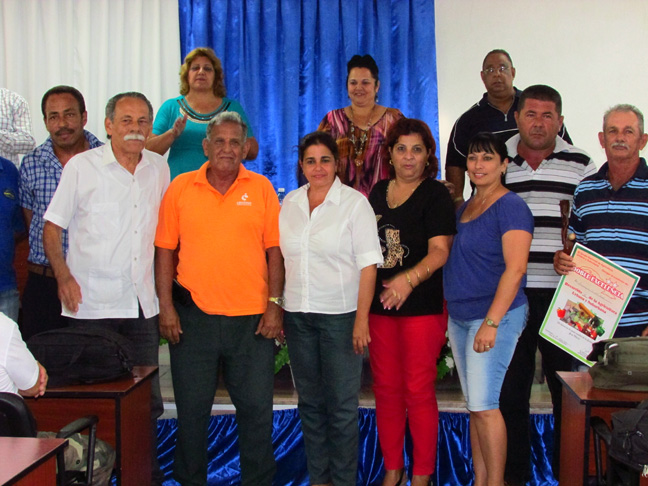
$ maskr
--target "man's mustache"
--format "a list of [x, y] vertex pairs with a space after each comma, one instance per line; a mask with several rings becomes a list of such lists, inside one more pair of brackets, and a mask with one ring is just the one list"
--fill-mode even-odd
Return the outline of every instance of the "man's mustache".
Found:
[[132, 134], [127, 134], [124, 138], [125, 141], [133, 140], [142, 141], [142, 142], [146, 141], [146, 137], [143, 136], [143, 135], [136, 133], [130, 133]]

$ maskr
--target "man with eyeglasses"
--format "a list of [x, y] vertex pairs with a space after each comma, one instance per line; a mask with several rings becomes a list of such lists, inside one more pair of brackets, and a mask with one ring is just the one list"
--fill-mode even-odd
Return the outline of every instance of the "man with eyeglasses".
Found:
[[[457, 208], [464, 202], [463, 193], [465, 182], [466, 160], [469, 140], [478, 132], [485, 131], [496, 133], [505, 141], [519, 132], [514, 116], [521, 92], [512, 85], [516, 72], [509, 53], [502, 49], [494, 49], [487, 54], [483, 61], [482, 70], [480, 74], [486, 90], [482, 98], [467, 111], [456, 121], [451, 133], [448, 145], [445, 168], [445, 178], [455, 186], [454, 203]], [[563, 124], [559, 136], [571, 144], [571, 140]]]

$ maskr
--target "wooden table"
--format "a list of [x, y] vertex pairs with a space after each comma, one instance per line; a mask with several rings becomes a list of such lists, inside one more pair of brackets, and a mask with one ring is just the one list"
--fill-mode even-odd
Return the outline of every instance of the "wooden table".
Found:
[[150, 430], [151, 390], [151, 379], [158, 371], [158, 367], [134, 367], [132, 376], [110, 382], [87, 385], [77, 385], [48, 389], [45, 395], [37, 399], [28, 399], [27, 403], [37, 419], [38, 430], [49, 431], [57, 431], [70, 422], [83, 416], [93, 414], [98, 416], [97, 436], [111, 444], [116, 450], [115, 470], [118, 485], [127, 486], [140, 486], [151, 483], [151, 434]]
[[0, 484], [5, 485], [28, 486], [56, 486], [56, 458], [58, 454], [63, 454], [67, 443], [67, 439], [47, 439], [0, 437]]
[[[611, 414], [616, 411], [635, 407], [643, 400], [648, 399], [648, 392], [631, 392], [593, 388], [591, 376], [586, 372], [558, 372], [558, 377], [563, 384], [562, 401], [562, 417], [560, 470], [559, 485], [585, 485], [588, 475], [595, 475], [593, 455], [593, 443], [590, 439], [590, 430], [589, 422], [591, 416], [599, 416], [610, 424]], [[648, 479], [642, 478], [640, 484], [644, 486], [648, 486]]]

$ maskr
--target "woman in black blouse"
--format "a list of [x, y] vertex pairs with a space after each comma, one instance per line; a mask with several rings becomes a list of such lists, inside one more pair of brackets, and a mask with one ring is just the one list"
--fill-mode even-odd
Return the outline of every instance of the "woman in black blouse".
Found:
[[446, 340], [447, 314], [444, 308], [441, 269], [448, 257], [455, 229], [454, 209], [449, 192], [435, 177], [438, 169], [434, 140], [427, 125], [419, 120], [402, 118], [390, 129], [384, 147], [390, 166], [391, 179], [379, 182], [373, 189], [369, 199], [376, 215], [384, 260], [383, 268], [379, 268], [375, 295], [370, 314], [370, 359], [374, 380], [378, 432], [386, 470], [383, 486], [405, 485], [407, 481], [404, 469], [403, 446], [407, 419], [413, 441], [413, 467], [412, 486], [427, 485], [435, 467], [438, 426], [438, 410], [434, 388], [437, 358]]

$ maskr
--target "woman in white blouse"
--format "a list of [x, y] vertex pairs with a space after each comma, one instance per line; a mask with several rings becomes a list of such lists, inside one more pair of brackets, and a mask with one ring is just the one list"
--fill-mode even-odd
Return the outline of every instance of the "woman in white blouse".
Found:
[[287, 194], [279, 217], [280, 231], [280, 244], [286, 268], [284, 327], [297, 391], [311, 485], [355, 485], [357, 469], [358, 429], [357, 420], [358, 394], [361, 382], [362, 355], [370, 340], [368, 314], [374, 291], [377, 264], [382, 263], [382, 254], [378, 238], [375, 215], [366, 198], [359, 192], [342, 184], [336, 174], [338, 155], [336, 142], [328, 133], [314, 132], [304, 137], [299, 147], [299, 164], [309, 184]]

